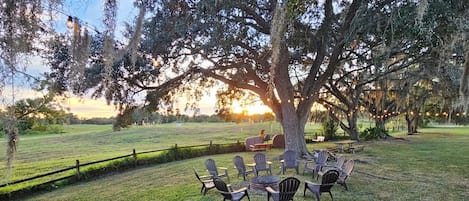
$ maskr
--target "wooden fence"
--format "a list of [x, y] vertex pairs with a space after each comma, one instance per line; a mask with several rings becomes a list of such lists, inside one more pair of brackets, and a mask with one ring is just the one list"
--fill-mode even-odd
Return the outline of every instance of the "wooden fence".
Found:
[[[82, 174], [80, 170], [83, 167], [101, 163], [112, 161], [120, 159], [129, 158], [133, 159], [137, 166], [138, 155], [153, 153], [173, 150], [182, 149], [189, 149], [197, 147], [205, 147], [209, 150], [215, 146], [232, 146], [237, 145], [244, 148], [244, 143], [239, 142], [239, 140], [235, 143], [219, 144], [212, 144], [211, 140], [209, 144], [186, 146], [178, 147], [177, 143], [171, 148], [160, 149], [138, 152], [133, 148], [132, 153], [125, 155], [115, 157], [101, 160], [84, 163], [80, 163], [80, 161], [76, 160], [74, 165], [69, 167], [42, 174], [27, 178], [5, 183], [0, 185], [0, 188], [8, 186], [22, 183], [49, 176], [61, 173], [67, 171], [75, 169], [76, 173], [71, 175], [51, 180], [38, 185], [46, 184], [76, 177], [79, 181]], [[238, 149], [234, 151], [242, 151]]]

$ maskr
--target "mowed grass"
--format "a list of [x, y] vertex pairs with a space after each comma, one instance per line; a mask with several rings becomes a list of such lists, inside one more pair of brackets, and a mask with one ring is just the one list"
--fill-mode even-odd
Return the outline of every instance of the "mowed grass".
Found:
[[[453, 128], [436, 128], [422, 129], [422, 134], [410, 136], [403, 135], [404, 140], [390, 140], [365, 143], [365, 150], [356, 154], [345, 154], [347, 158], [351, 158], [356, 160], [355, 170], [347, 181], [350, 191], [346, 191], [340, 186], [336, 186], [332, 189], [335, 200], [467, 200], [469, 196], [469, 170], [467, 166], [469, 162], [469, 145], [469, 127], [455, 127]], [[140, 168], [126, 172], [105, 176], [92, 181], [79, 183], [30, 197], [24, 200], [171, 200], [185, 200], [196, 201], [221, 200], [222, 198], [215, 190], [211, 190], [205, 197], [200, 194], [200, 186], [192, 171], [193, 166], [201, 172], [205, 174], [204, 161], [208, 158], [214, 158], [219, 166], [228, 166], [232, 185], [236, 188], [249, 185], [236, 176], [236, 171], [233, 167], [232, 159], [236, 154], [244, 157], [246, 163], [252, 162], [253, 153], [245, 152], [238, 153], [209, 156]], [[295, 175], [293, 171], [289, 170], [286, 176], [295, 176], [302, 181], [300, 188], [295, 197], [299, 201], [316, 199], [308, 192], [306, 197], [303, 197], [304, 180], [312, 180], [310, 175]], [[265, 152], [274, 165], [274, 174], [280, 174], [278, 157], [283, 151], [278, 148]], [[262, 191], [250, 190], [250, 196], [252, 201], [266, 200], [266, 193]], [[310, 148], [323, 148], [335, 145], [333, 143], [328, 142], [317, 144], [309, 144]], [[321, 195], [321, 200], [331, 200], [328, 194]]]
[[[214, 144], [242, 142], [248, 136], [258, 135], [261, 129], [265, 129], [267, 134], [281, 133], [281, 126], [275, 122], [266, 122], [264, 123], [197, 123], [167, 124], [147, 126], [137, 126], [117, 132], [112, 132], [112, 125], [65, 125], [65, 133], [50, 135], [32, 135], [20, 136], [13, 171], [9, 173], [5, 168], [6, 154], [0, 154], [0, 173], [0, 183], [26, 178], [75, 165], [75, 161], [78, 160], [83, 163], [105, 159], [132, 153], [132, 149], [136, 149], [136, 152], [167, 148], [175, 145], [182, 146], [208, 144], [211, 140]], [[74, 170], [26, 183], [15, 185], [0, 189], [0, 192], [7, 192], [63, 176], [74, 174]], [[318, 132], [319, 125], [309, 123], [306, 130], [311, 133]], [[4, 137], [0, 142], [0, 150], [6, 150], [6, 142]]]

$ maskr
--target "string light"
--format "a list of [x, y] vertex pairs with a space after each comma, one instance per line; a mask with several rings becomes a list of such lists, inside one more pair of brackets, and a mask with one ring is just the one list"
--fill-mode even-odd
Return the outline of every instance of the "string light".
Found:
[[73, 23], [73, 19], [72, 16], [68, 16], [68, 18], [66, 24], [66, 25], [68, 29], [72, 29], [74, 25]]

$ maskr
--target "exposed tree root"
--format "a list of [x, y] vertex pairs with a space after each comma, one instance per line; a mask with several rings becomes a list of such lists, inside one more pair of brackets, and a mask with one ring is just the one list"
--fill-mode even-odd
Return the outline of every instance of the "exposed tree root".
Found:
[[386, 134], [386, 138], [384, 139], [392, 139], [396, 140], [409, 141], [408, 139], [399, 137], [395, 137], [388, 134]]

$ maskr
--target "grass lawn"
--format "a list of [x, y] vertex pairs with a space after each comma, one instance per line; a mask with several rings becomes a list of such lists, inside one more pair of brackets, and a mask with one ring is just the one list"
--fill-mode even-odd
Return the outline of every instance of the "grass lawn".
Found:
[[[437, 128], [421, 129], [422, 133], [418, 135], [404, 136], [405, 140], [394, 140], [380, 141], [367, 143], [364, 151], [356, 154], [346, 154], [346, 158], [352, 158], [356, 160], [355, 170], [347, 181], [350, 191], [346, 191], [340, 186], [336, 186], [332, 189], [335, 200], [466, 200], [469, 196], [469, 170], [467, 166], [469, 162], [469, 127], [455, 127], [453, 128]], [[199, 193], [200, 186], [192, 171], [192, 166], [204, 173], [204, 162], [208, 157], [201, 157], [193, 159], [146, 167], [107, 176], [92, 181], [75, 184], [31, 197], [25, 200], [192, 200], [222, 200], [221, 196], [214, 190], [209, 191], [205, 197]], [[210, 157], [215, 159], [218, 166], [228, 167], [232, 179], [231, 183], [235, 188], [248, 185], [240, 178], [236, 178], [236, 171], [233, 167], [232, 159], [235, 154], [224, 154]], [[278, 174], [280, 164], [275, 158], [284, 150], [274, 149], [266, 152], [268, 158], [274, 162], [274, 174]], [[249, 190], [251, 201], [266, 200], [266, 193], [262, 191]], [[304, 199], [302, 193], [303, 182], [294, 200], [314, 200], [312, 193], [308, 193]], [[296, 175], [290, 169], [287, 175], [297, 177], [302, 181], [306, 179], [311, 180], [310, 175]], [[245, 163], [252, 162], [253, 153], [236, 153], [244, 157]], [[310, 144], [311, 148], [323, 148], [334, 144], [326, 142], [318, 144]], [[325, 194], [321, 196], [321, 200], [330, 200], [329, 195]]]

